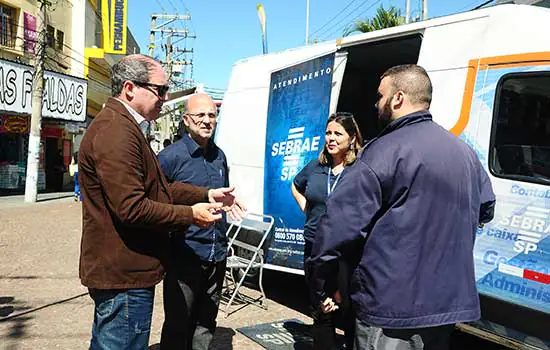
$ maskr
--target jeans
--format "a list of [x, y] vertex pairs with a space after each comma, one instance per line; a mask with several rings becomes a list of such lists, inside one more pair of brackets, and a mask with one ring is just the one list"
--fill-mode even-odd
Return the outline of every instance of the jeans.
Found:
[[454, 329], [454, 325], [445, 325], [434, 327], [410, 329], [385, 329], [367, 325], [356, 319], [355, 339], [354, 349], [385, 350], [444, 350], [449, 349], [450, 335]]
[[74, 175], [74, 191], [75, 199], [82, 200], [82, 196], [81, 194], [80, 187], [78, 179], [78, 172], [75, 172]]
[[226, 262], [212, 263], [203, 263], [199, 261], [186, 261], [181, 266], [168, 271], [164, 280], [163, 289], [165, 319], [162, 330], [161, 341], [161, 350], [168, 350], [174, 349], [181, 350], [186, 349], [191, 350], [207, 350], [213, 338], [216, 327], [216, 321], [221, 295], [222, 286], [225, 275]]
[[89, 293], [95, 304], [94, 319], [92, 331], [92, 336], [90, 350], [135, 350], [148, 349], [154, 297], [154, 287], [144, 289], [110, 290], [89, 289]]

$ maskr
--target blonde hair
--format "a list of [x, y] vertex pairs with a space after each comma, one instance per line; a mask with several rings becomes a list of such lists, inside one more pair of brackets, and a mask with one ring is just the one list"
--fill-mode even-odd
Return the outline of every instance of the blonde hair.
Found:
[[[347, 152], [344, 161], [344, 165], [346, 166], [352, 163], [356, 160], [358, 152], [359, 152], [362, 146], [363, 140], [360, 130], [352, 114], [344, 112], [338, 112], [331, 115], [330, 116], [327, 121], [326, 126], [331, 122], [335, 122], [342, 126], [351, 139], [355, 140], [350, 146], [350, 148]], [[328, 165], [332, 164], [332, 156], [328, 152], [325, 144], [319, 156], [319, 162], [324, 165]]]

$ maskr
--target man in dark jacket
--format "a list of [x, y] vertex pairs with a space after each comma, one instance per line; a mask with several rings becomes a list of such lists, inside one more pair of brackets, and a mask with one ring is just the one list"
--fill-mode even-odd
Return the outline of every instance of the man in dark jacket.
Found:
[[454, 324], [476, 320], [480, 318], [479, 299], [475, 283], [473, 253], [475, 234], [478, 226], [493, 219], [495, 199], [489, 179], [474, 151], [461, 141], [434, 122], [428, 110], [431, 102], [432, 86], [426, 71], [417, 65], [404, 65], [391, 68], [382, 77], [378, 91], [379, 99], [376, 105], [380, 121], [386, 126], [380, 135], [366, 145], [356, 163], [328, 200], [326, 215], [322, 217], [318, 230], [318, 239], [314, 245], [310, 265], [313, 271], [312, 283], [316, 284], [316, 297], [323, 311], [330, 313], [336, 306], [331, 297], [333, 291], [325, 290], [336, 276], [335, 264], [340, 258], [356, 262], [352, 277], [351, 294], [357, 316], [355, 348], [363, 349], [445, 349]]
[[235, 210], [235, 199], [232, 194], [233, 188], [210, 189], [181, 183], [169, 184], [164, 177], [157, 160], [142, 130], [148, 130], [148, 123], [158, 117], [168, 91], [167, 79], [160, 64], [152, 58], [142, 55], [129, 55], [112, 67], [112, 85], [113, 95], [91, 124], [82, 141], [79, 154], [79, 177], [83, 199], [83, 226], [80, 261], [80, 277], [83, 284], [88, 288], [95, 305], [94, 321], [92, 331], [91, 349], [148, 349], [155, 285], [163, 279], [169, 248], [169, 233], [178, 234], [191, 224], [206, 227], [221, 219], [220, 209], [228, 211]]

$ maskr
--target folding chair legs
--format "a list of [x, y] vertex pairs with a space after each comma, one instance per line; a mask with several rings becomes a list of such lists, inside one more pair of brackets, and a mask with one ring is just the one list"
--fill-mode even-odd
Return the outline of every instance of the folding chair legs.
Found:
[[[229, 309], [235, 299], [239, 295], [241, 295], [240, 298], [243, 298], [246, 304], [253, 304], [265, 310], [268, 308], [263, 303], [266, 297], [263, 287], [263, 267], [260, 267], [259, 278], [259, 285], [261, 296], [255, 299], [241, 294], [239, 293], [239, 289], [244, 282], [249, 271], [251, 266], [249, 266], [244, 272], [237, 283], [232, 276], [230, 278], [232, 280], [234, 289], [231, 293], [230, 299], [225, 306], [224, 311], [224, 317], [227, 318], [230, 314]], [[232, 271], [229, 272], [232, 275]]]
[[266, 297], [263, 287], [263, 260], [262, 262], [259, 273], [259, 286], [262, 296], [261, 302], [259, 303], [263, 305], [263, 301], [267, 298]]

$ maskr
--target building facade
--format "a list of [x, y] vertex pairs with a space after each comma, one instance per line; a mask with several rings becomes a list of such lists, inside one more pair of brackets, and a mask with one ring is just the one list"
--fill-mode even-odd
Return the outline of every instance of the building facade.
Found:
[[[70, 163], [75, 139], [85, 129], [87, 82], [84, 78], [84, 43], [82, 39], [84, 31], [84, 22], [78, 19], [85, 0], [58, 0], [47, 7], [45, 22], [45, 41], [46, 45], [44, 63], [45, 68], [41, 134], [39, 182], [39, 190], [60, 190], [70, 180], [65, 170]], [[39, 30], [41, 23], [40, 3], [35, 0], [0, 0], [0, 191], [20, 191], [24, 188], [30, 124], [32, 85], [35, 61], [38, 50]]]
[[[87, 125], [98, 113], [111, 94], [111, 67], [127, 53], [139, 53], [139, 47], [126, 25], [127, 0], [116, 0], [116, 6], [109, 0], [55, 0], [47, 7], [45, 25], [45, 38], [46, 46], [44, 64], [45, 69], [39, 175], [39, 190], [57, 191], [68, 189], [72, 180], [68, 173], [68, 167], [74, 154], [78, 149]], [[36, 0], [0, 0], [0, 194], [24, 191], [30, 125], [32, 81], [39, 37], [38, 31], [41, 23], [40, 2]], [[122, 23], [124, 30], [120, 30]]]

